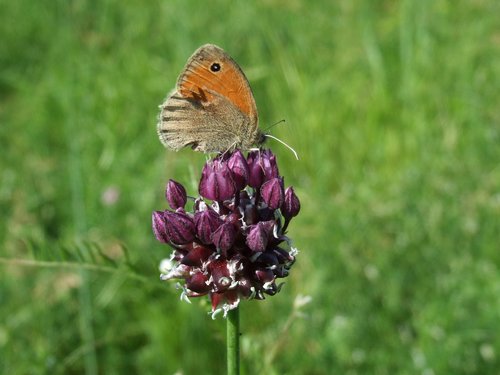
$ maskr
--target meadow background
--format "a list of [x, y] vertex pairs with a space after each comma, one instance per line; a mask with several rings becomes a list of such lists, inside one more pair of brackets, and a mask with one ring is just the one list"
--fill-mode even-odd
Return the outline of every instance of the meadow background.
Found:
[[[249, 77], [259, 109], [261, 129], [285, 118], [287, 124], [274, 127], [272, 133], [293, 146], [300, 155], [300, 161], [278, 143], [270, 141], [287, 184], [294, 185], [303, 207], [288, 231], [301, 253], [281, 293], [265, 301], [242, 303], [242, 367], [245, 374], [499, 374], [500, 358], [500, 4], [497, 0], [437, 1], [207, 1], [0, 1], [0, 372], [8, 374], [219, 374], [225, 372], [225, 320], [210, 320], [208, 304], [196, 299], [191, 306], [181, 301], [173, 283], [160, 283], [158, 264], [171, 250], [156, 241], [151, 230], [151, 211], [165, 208], [164, 187], [170, 177], [184, 183], [194, 195], [205, 156], [186, 150], [176, 153], [164, 150], [156, 136], [157, 107], [173, 86], [188, 56], [207, 41], [221, 46], [236, 59]], [[297, 295], [311, 295], [313, 301], [297, 312], [292, 305]]]

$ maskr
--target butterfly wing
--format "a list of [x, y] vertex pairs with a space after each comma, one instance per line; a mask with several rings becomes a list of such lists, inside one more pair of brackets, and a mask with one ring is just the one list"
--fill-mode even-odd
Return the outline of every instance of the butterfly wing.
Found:
[[249, 148], [256, 142], [246, 145], [248, 140], [255, 138], [251, 133], [245, 135], [245, 131], [250, 131], [250, 125], [247, 117], [235, 106], [225, 98], [215, 93], [213, 98], [206, 102], [198, 99], [186, 98], [175, 90], [167, 99], [161, 107], [160, 120], [158, 127], [158, 134], [161, 141], [166, 147], [177, 150], [190, 145], [194, 150], [204, 152], [222, 152], [235, 147]]
[[258, 117], [255, 101], [247, 79], [237, 63], [219, 47], [209, 44], [201, 47], [190, 57], [185, 68], [178, 78], [176, 90], [172, 93], [162, 105], [158, 127], [158, 133], [161, 141], [166, 146], [177, 150], [188, 145], [199, 151], [208, 152], [225, 151], [233, 147], [249, 148], [260, 141], [261, 134], [258, 128]]

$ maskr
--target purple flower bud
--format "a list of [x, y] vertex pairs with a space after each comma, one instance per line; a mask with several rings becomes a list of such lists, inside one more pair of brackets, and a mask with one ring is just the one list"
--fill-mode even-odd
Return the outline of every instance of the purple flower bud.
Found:
[[168, 243], [169, 239], [167, 235], [165, 225], [166, 225], [164, 217], [164, 212], [162, 211], [154, 211], [152, 215], [152, 225], [153, 231], [157, 240], [164, 243]]
[[224, 293], [221, 293], [213, 292], [211, 293], [210, 294], [211, 303], [212, 307], [212, 311], [215, 311], [219, 305], [223, 303], [224, 301]]
[[267, 251], [261, 254], [257, 259], [258, 262], [264, 264], [268, 267], [273, 267], [279, 265], [279, 261], [277, 257], [273, 252]]
[[169, 241], [178, 244], [186, 244], [194, 240], [195, 233], [195, 229], [194, 224], [191, 218], [186, 214], [181, 212], [177, 212], [165, 211], [164, 214], [166, 234]]
[[208, 260], [209, 256], [213, 254], [213, 250], [207, 247], [196, 244], [182, 259], [181, 264], [189, 266], [194, 266], [201, 267], [204, 262]]
[[240, 295], [246, 298], [250, 297], [253, 293], [253, 291], [254, 287], [251, 279], [246, 277], [244, 277], [238, 279], [238, 283], [237, 290]]
[[281, 207], [281, 211], [284, 217], [289, 220], [290, 219], [298, 214], [300, 210], [300, 202], [294, 191], [293, 187], [286, 188], [285, 194], [284, 201]]
[[203, 168], [202, 175], [199, 186], [199, 194], [205, 198], [217, 201], [223, 201], [230, 198], [235, 194], [236, 190], [234, 183], [232, 174], [226, 162], [219, 159], [214, 159], [214, 160], [207, 162]]
[[228, 251], [233, 245], [236, 237], [236, 230], [235, 226], [231, 223], [224, 223], [213, 233], [212, 238], [213, 243], [217, 248], [224, 252]]
[[287, 268], [283, 266], [279, 266], [274, 269], [274, 272], [277, 277], [282, 278], [287, 277], [289, 273]]
[[251, 225], [257, 222], [259, 218], [258, 215], [258, 211], [256, 206], [252, 204], [249, 204], [245, 206], [244, 211], [244, 218], [245, 222], [247, 225]]
[[255, 252], [263, 252], [266, 248], [274, 226], [274, 221], [267, 221], [265, 222], [260, 222], [250, 227], [246, 240], [246, 243], [251, 250]]
[[247, 162], [244, 157], [240, 150], [236, 150], [231, 156], [227, 162], [228, 166], [232, 173], [236, 187], [238, 191], [243, 189], [247, 184], [249, 176], [249, 168]]
[[270, 149], [267, 149], [261, 152], [261, 158], [264, 172], [265, 178], [266, 181], [271, 179], [274, 178], [279, 177], [279, 172], [277, 164], [275, 155], [272, 153]]
[[183, 208], [187, 201], [187, 197], [185, 188], [179, 183], [171, 179], [170, 179], [167, 185], [165, 195], [168, 202], [171, 208], [175, 210], [179, 208]]
[[232, 224], [238, 225], [240, 218], [241, 217], [239, 213], [232, 213], [228, 215], [227, 215], [225, 219], [225, 222], [230, 223], [234, 223]]
[[224, 290], [228, 288], [231, 284], [231, 279], [227, 261], [225, 260], [214, 260], [208, 264], [208, 271], [210, 272], [213, 279], [213, 282], [217, 288], [218, 291]]
[[248, 185], [254, 188], [260, 188], [264, 180], [264, 172], [262, 164], [260, 162], [260, 151], [253, 151], [248, 154], [247, 163], [249, 168], [249, 172]]
[[261, 190], [261, 195], [263, 200], [267, 205], [271, 209], [276, 209], [282, 206], [284, 200], [284, 196], [283, 179], [276, 177], [267, 181], [262, 185]]
[[277, 258], [279, 263], [286, 264], [294, 262], [295, 258], [295, 257], [285, 250], [279, 247], [276, 247], [272, 252]]
[[208, 207], [206, 210], [199, 212], [195, 212], [194, 220], [197, 236], [203, 244], [211, 244], [212, 240], [211, 238], [213, 234], [223, 222], [223, 221], [216, 212], [212, 209]]
[[259, 188], [262, 184], [262, 183], [271, 179], [279, 177], [279, 172], [277, 164], [275, 155], [269, 150], [262, 151], [254, 151], [250, 152], [248, 156], [247, 161], [249, 168], [249, 178], [248, 185], [255, 188]]
[[255, 275], [257, 279], [263, 283], [272, 283], [275, 279], [276, 278], [273, 272], [269, 269], [258, 269], [255, 271]]
[[207, 284], [208, 277], [201, 272], [202, 271], [198, 271], [190, 275], [186, 280], [186, 286], [188, 289], [197, 293], [204, 293], [208, 292], [211, 288], [209, 284]]
[[210, 297], [212, 306], [212, 311], [215, 311], [218, 307], [222, 305], [229, 310], [235, 309], [239, 305], [240, 299], [239, 294], [238, 296], [238, 291], [234, 290], [226, 290], [221, 292], [214, 292], [210, 293]]

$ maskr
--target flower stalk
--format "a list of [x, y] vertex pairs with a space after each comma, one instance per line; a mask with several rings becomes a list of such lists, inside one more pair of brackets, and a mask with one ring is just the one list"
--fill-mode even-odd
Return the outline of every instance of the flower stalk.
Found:
[[240, 334], [239, 323], [239, 308], [237, 308], [230, 310], [227, 315], [227, 375], [239, 375], [240, 361], [239, 338]]

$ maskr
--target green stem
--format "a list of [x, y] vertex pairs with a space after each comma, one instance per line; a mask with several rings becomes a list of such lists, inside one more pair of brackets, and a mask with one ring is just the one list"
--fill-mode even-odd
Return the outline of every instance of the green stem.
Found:
[[240, 337], [239, 328], [239, 307], [228, 311], [227, 322], [227, 375], [239, 375], [240, 364], [239, 357], [239, 335]]

